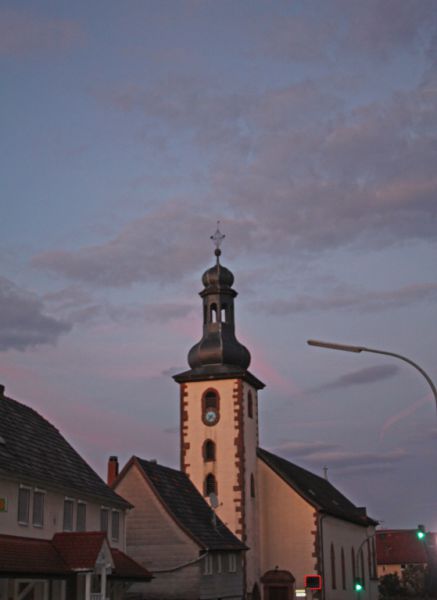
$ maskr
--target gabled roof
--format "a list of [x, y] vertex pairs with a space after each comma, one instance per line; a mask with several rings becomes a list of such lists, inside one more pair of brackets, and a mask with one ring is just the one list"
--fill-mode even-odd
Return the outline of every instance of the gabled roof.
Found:
[[[377, 564], [423, 564], [427, 563], [427, 559], [425, 543], [417, 539], [415, 530], [381, 530], [376, 532], [376, 542]], [[429, 533], [426, 535], [435, 535]]]
[[52, 541], [53, 545], [69, 566], [73, 570], [93, 569], [96, 564], [101, 549], [106, 540], [106, 536], [105, 532], [61, 532], [55, 534]]
[[322, 512], [341, 519], [363, 526], [375, 525], [378, 523], [367, 516], [364, 508], [357, 507], [332, 485], [329, 481], [306, 470], [292, 463], [287, 460], [265, 450], [258, 448], [257, 453], [260, 459], [276, 473], [300, 495], [313, 506]]
[[213, 521], [214, 513], [210, 507], [189, 479], [187, 475], [177, 470], [154, 463], [134, 456], [120, 475], [121, 478], [131, 464], [136, 464], [140, 470], [165, 509], [181, 528], [202, 548], [208, 550], [230, 550], [239, 551], [247, 549], [245, 545], [226, 527], [217, 516], [215, 526]]
[[24, 483], [30, 482], [60, 490], [64, 492], [69, 491], [82, 497], [95, 498], [110, 504], [125, 508], [131, 507], [128, 503], [107, 486], [103, 481], [72, 447], [55, 427], [33, 409], [10, 398], [3, 396], [0, 391], [0, 476], [8, 476]]
[[[0, 534], [0, 574], [11, 576], [27, 576], [64, 577], [83, 570], [88, 571], [94, 570], [99, 552], [107, 541], [105, 534], [101, 532], [90, 532], [78, 533], [64, 532], [55, 535], [53, 540], [38, 539]], [[111, 578], [123, 580], [149, 581], [152, 577], [151, 573], [139, 564], [119, 550], [108, 547], [112, 557], [114, 567], [111, 574]]]

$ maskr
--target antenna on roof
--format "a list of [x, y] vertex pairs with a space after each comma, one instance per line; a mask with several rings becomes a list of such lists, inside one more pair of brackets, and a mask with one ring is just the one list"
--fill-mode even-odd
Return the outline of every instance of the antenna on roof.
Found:
[[328, 480], [328, 467], [326, 465], [323, 467], [323, 471], [325, 480]]
[[216, 516], [215, 509], [219, 507], [219, 503], [217, 495], [213, 492], [212, 491], [209, 495], [210, 506], [211, 506], [213, 513], [213, 519], [212, 517], [213, 526], [216, 527], [217, 525], [217, 518]]

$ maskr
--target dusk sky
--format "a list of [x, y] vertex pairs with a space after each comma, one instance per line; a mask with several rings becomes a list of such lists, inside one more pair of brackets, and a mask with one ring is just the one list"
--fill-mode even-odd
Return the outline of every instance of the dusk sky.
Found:
[[224, 239], [222, 261], [235, 275], [237, 337], [252, 353], [250, 371], [267, 385], [260, 395], [260, 445], [322, 475], [326, 464], [330, 481], [385, 527], [414, 527], [420, 522], [437, 532], [437, 410], [427, 381], [409, 365], [388, 357], [330, 351], [306, 346], [309, 338], [362, 345], [400, 353], [418, 362], [437, 384], [437, 0], [117, 0], [0, 1], [1, 120], [0, 379], [8, 395], [32, 407], [49, 419], [104, 478], [108, 455], [117, 454], [122, 464], [133, 454], [176, 467], [179, 461], [179, 390], [171, 375], [187, 369], [187, 352], [201, 337], [201, 274], [215, 262], [210, 237], [220, 219]]

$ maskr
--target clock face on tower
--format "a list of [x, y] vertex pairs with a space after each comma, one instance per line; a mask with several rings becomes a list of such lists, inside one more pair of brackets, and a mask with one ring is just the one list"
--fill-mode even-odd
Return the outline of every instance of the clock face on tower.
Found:
[[204, 416], [204, 420], [205, 424], [210, 425], [215, 425], [218, 420], [218, 414], [216, 410], [216, 409], [210, 407], [205, 411]]

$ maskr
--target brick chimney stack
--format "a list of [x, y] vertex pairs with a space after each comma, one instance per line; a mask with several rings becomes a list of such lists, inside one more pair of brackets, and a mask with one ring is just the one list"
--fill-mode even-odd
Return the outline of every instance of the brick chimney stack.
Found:
[[119, 468], [118, 457], [116, 456], [110, 456], [108, 461], [107, 478], [107, 483], [110, 487], [117, 477], [119, 472]]

